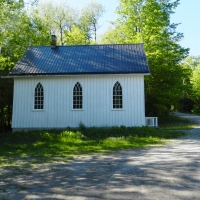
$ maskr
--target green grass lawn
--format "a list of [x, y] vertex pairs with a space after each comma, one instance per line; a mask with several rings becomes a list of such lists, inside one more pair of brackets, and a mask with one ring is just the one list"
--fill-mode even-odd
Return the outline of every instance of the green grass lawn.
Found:
[[55, 161], [57, 158], [62, 159], [66, 161], [75, 156], [86, 154], [107, 152], [119, 150], [123, 149], [136, 148], [143, 148], [148, 146], [157, 145], [163, 145], [166, 141], [166, 139], [175, 138], [185, 134], [181, 132], [171, 131], [146, 127], [133, 127], [129, 128], [122, 126], [120, 127], [114, 127], [90, 128], [80, 127], [80, 130], [52, 131], [34, 131], [24, 132], [6, 133], [0, 134], [0, 165], [7, 166], [16, 165], [17, 161], [22, 160], [23, 164], [27, 164], [51, 162]]

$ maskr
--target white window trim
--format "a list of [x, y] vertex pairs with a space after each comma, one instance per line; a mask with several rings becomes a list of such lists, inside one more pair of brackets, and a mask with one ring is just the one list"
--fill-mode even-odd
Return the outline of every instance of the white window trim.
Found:
[[[84, 111], [84, 100], [83, 91], [83, 87], [81, 83], [79, 82], [81, 81], [77, 81], [73, 84], [72, 88], [72, 95], [71, 100], [72, 98], [72, 104], [71, 102], [72, 107], [71, 111]], [[73, 92], [74, 92], [74, 88], [77, 83], [79, 83], [82, 89], [82, 108], [78, 109], [77, 108], [73, 108], [74, 104], [74, 99], [73, 101], [74, 97], [74, 93]]]
[[46, 110], [42, 109], [33, 109], [32, 112], [44, 112]]
[[115, 109], [111, 109], [111, 111], [126, 111], [122, 108], [121, 110], [121, 108], [117, 108]]
[[[124, 96], [123, 93], [124, 95], [123, 87], [120, 81], [118, 80], [117, 80], [112, 84], [111, 91], [111, 111], [125, 111], [124, 108]], [[121, 86], [122, 90], [122, 108], [113, 108], [113, 89], [114, 85], [118, 82]]]
[[[35, 112], [43, 112], [45, 109], [45, 90], [43, 85], [40, 81], [38, 82], [34, 85], [33, 96], [32, 100], [33, 98], [33, 107], [32, 111]], [[35, 90], [36, 88], [39, 83], [42, 85], [43, 89], [43, 109], [35, 109]]]
[[84, 109], [71, 109], [71, 111], [84, 111]]

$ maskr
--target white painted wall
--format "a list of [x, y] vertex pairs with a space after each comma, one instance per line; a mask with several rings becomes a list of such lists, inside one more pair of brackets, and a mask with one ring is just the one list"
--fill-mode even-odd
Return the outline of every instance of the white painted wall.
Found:
[[[88, 76], [83, 76], [50, 77], [44, 77], [14, 78], [14, 93], [13, 112], [12, 127], [13, 129], [44, 128], [55, 128], [78, 127], [80, 122], [81, 122], [88, 127], [93, 126], [118, 126], [122, 125], [129, 126], [141, 126], [145, 125], [144, 91], [144, 75], [114, 75]], [[112, 107], [112, 93], [113, 87], [117, 80], [121, 84], [123, 91], [123, 109], [119, 110], [114, 110]], [[73, 110], [73, 87], [78, 82], [82, 85], [83, 93], [83, 110]], [[34, 91], [36, 86], [40, 82], [44, 88], [44, 110], [40, 111], [34, 110]]]

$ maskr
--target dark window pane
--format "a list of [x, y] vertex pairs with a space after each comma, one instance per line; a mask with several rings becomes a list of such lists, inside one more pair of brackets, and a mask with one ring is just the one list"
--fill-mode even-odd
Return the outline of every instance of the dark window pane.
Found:
[[73, 94], [73, 109], [82, 109], [82, 88], [80, 84], [80, 83], [77, 82], [75, 86], [74, 85]]
[[116, 82], [113, 88], [113, 108], [122, 108], [122, 88], [119, 82]]
[[34, 96], [35, 96], [34, 99], [35, 97], [34, 105], [34, 109], [43, 109], [44, 96], [43, 87], [40, 83], [38, 83], [35, 89]]

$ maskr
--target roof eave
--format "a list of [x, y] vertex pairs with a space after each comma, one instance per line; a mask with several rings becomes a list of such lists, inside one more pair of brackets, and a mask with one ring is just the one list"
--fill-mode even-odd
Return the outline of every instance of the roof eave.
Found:
[[49, 73], [43, 74], [45, 73], [37, 74], [17, 74], [13, 75], [3, 76], [0, 78], [28, 78], [33, 77], [31, 78], [38, 77], [62, 77], [71, 76], [69, 77], [74, 76], [111, 76], [116, 75], [114, 76], [121, 75], [150, 75], [150, 74], [149, 70], [148, 72], [139, 72], [129, 73], [131, 72], [127, 73], [79, 73], [69, 74], [53, 73], [55, 74], [50, 73], [49, 75]]

